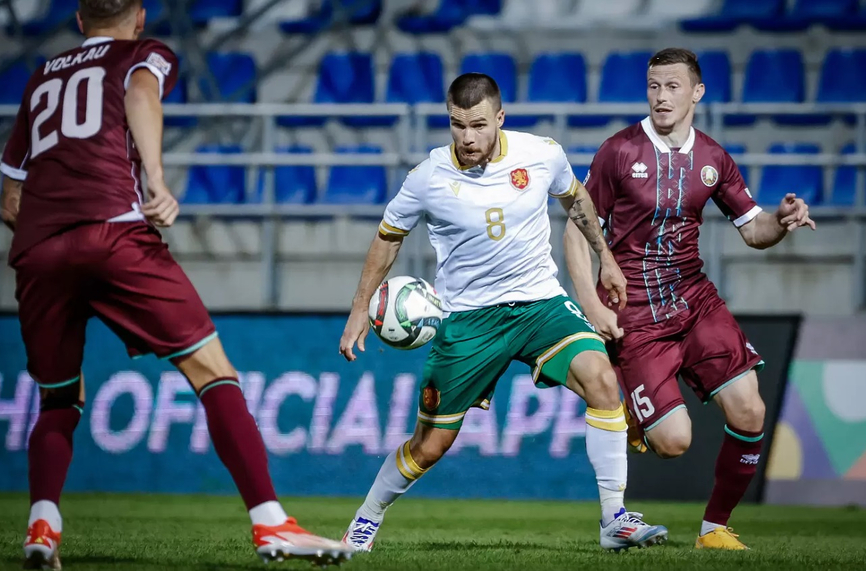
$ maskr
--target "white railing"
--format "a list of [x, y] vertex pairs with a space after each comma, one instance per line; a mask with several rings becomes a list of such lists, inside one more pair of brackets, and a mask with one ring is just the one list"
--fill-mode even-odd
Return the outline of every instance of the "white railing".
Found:
[[[208, 118], [245, 118], [260, 122], [261, 133], [259, 150], [233, 154], [167, 152], [164, 157], [165, 166], [232, 165], [264, 169], [263, 202], [252, 204], [183, 204], [182, 215], [189, 217], [240, 217], [260, 219], [263, 226], [262, 269], [266, 291], [262, 293], [266, 306], [276, 307], [278, 301], [275, 283], [276, 247], [276, 225], [281, 218], [344, 217], [378, 218], [384, 208], [380, 205], [291, 205], [274, 203], [274, 167], [306, 165], [320, 167], [343, 165], [380, 166], [407, 170], [426, 158], [430, 131], [428, 117], [447, 115], [443, 104], [349, 104], [261, 104], [194, 104], [165, 106], [165, 116]], [[856, 252], [849, 261], [854, 265], [854, 307], [866, 308], [866, 245], [863, 238], [866, 234], [866, 104], [756, 104], [716, 103], [700, 106], [696, 119], [697, 125], [719, 142], [724, 142], [724, 118], [728, 115], [751, 115], [766, 116], [819, 114], [856, 117], [857, 154], [788, 154], [746, 153], [735, 158], [739, 164], [749, 166], [782, 165], [817, 165], [826, 169], [847, 164], [857, 167], [857, 193], [854, 207], [817, 206], [812, 209], [814, 219], [847, 220], [857, 223]], [[377, 154], [363, 153], [276, 153], [277, 117], [345, 117], [394, 117], [395, 151]], [[638, 117], [646, 114], [646, 104], [506, 103], [506, 116], [552, 116], [553, 123], [547, 134], [568, 146], [568, 118], [574, 116]], [[713, 246], [706, 256], [708, 274], [724, 288], [727, 257], [720, 240], [712, 240]], [[419, 269], [424, 266], [424, 247], [409, 248], [409, 267]], [[709, 233], [725, 221], [714, 208], [705, 212]], [[589, 165], [594, 155], [583, 153], [568, 156], [573, 165]], [[14, 117], [18, 106], [0, 106], [0, 118]], [[556, 219], [565, 220], [554, 208]], [[554, 252], [561, 260], [561, 251]]]

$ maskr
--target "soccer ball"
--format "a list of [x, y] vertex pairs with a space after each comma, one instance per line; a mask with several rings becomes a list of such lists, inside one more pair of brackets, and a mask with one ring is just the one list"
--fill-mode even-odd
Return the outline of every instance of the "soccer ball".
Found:
[[384, 281], [370, 301], [368, 313], [372, 329], [383, 342], [392, 347], [404, 350], [415, 349], [427, 343], [435, 337], [443, 316], [441, 302], [432, 286], [423, 279], [407, 276], [397, 276]]

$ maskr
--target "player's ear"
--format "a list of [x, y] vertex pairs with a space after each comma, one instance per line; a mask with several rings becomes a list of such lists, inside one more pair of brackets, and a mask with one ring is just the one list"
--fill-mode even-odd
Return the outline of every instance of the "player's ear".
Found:
[[705, 84], [699, 83], [696, 87], [694, 91], [693, 98], [693, 103], [696, 104], [701, 100], [705, 93]]
[[81, 18], [80, 12], [76, 11], [76, 20], [78, 27], [79, 31], [83, 34], [86, 34], [83, 22]]
[[139, 10], [136, 17], [136, 22], [135, 37], [137, 38], [143, 31], [145, 26], [146, 18], [146, 9], [142, 7]]
[[505, 113], [504, 109], [500, 108], [496, 115], [496, 119], [497, 125], [500, 129], [503, 126], [505, 117]]

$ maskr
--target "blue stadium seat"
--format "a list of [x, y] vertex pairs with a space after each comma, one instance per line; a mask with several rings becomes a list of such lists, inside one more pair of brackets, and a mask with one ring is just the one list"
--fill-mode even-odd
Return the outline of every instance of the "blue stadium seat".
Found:
[[[438, 54], [427, 52], [395, 55], [390, 65], [386, 95], [386, 103], [439, 103], [445, 101], [445, 92], [443, 68], [442, 60]], [[447, 117], [428, 117], [428, 126], [441, 128], [447, 125]]]
[[[775, 50], [759, 50], [752, 53], [746, 68], [742, 99], [743, 103], [802, 103], [805, 97], [805, 76], [802, 56], [800, 52], [792, 49], [779, 49]], [[795, 125], [812, 125], [826, 123], [829, 118], [819, 115], [799, 116], [790, 115], [786, 116], [774, 116], [773, 120], [780, 124]], [[748, 125], [754, 123], [755, 117], [750, 115], [726, 117], [726, 125]]]
[[[387, 190], [387, 180], [386, 171], [383, 166], [333, 166], [331, 170], [323, 202], [331, 204], [381, 204], [385, 202]], [[363, 145], [358, 147], [342, 146], [335, 148], [335, 153], [347, 153], [380, 154], [382, 149], [372, 146]]]
[[432, 103], [445, 102], [445, 90], [442, 60], [438, 54], [429, 52], [416, 53], [395, 55], [390, 65], [386, 97], [386, 103]]
[[817, 102], [836, 103], [843, 103], [866, 102], [866, 49], [844, 49], [831, 49], [827, 54], [822, 66], [818, 87]]
[[[598, 100], [603, 103], [645, 103], [647, 90], [646, 74], [649, 60], [653, 54], [649, 52], [635, 52], [633, 53], [610, 53], [603, 65]], [[644, 116], [627, 117], [628, 121], [633, 123], [642, 120]]]
[[[351, 53], [332, 53], [325, 56], [320, 64], [318, 81], [314, 99], [314, 103], [355, 103], [362, 104], [373, 103], [375, 99], [375, 83], [373, 62], [371, 54], [367, 53], [349, 52]], [[357, 116], [341, 118], [341, 122], [348, 126], [360, 127], [386, 126], [394, 122], [392, 117]]]
[[200, 90], [207, 101], [225, 101], [239, 103], [254, 103], [257, 98], [257, 90], [256, 86], [257, 74], [255, 61], [251, 55], [244, 53], [225, 53], [209, 52], [207, 56], [207, 63], [218, 88], [215, 92], [210, 82], [204, 79], [200, 80]]
[[199, 26], [206, 25], [212, 18], [229, 17], [237, 17], [241, 15], [243, 11], [242, 0], [196, 0], [192, 5], [190, 11], [190, 17], [194, 24]]
[[698, 59], [701, 69], [706, 91], [702, 101], [706, 103], [731, 102], [731, 67], [728, 53], [720, 51], [708, 51], [698, 54]]
[[[843, 165], [836, 168], [833, 186], [833, 192], [828, 204], [839, 206], [851, 206], [855, 204], [856, 198], [857, 167], [850, 165]], [[856, 147], [854, 142], [843, 147], [840, 152], [844, 155], [856, 153]]]
[[[78, 0], [52, 0], [40, 18], [22, 24], [22, 30], [25, 35], [36, 36], [47, 34], [62, 27], [67, 28], [77, 33], [78, 31], [75, 15], [78, 9]], [[7, 26], [10, 30], [12, 26]], [[62, 26], [65, 22], [66, 26]]]
[[[279, 204], [310, 204], [316, 202], [317, 192], [317, 187], [315, 167], [308, 165], [300, 165], [296, 166], [280, 166], [274, 168], [274, 194], [275, 202]], [[314, 151], [308, 146], [292, 146], [276, 148], [276, 153], [301, 154], [310, 154]], [[264, 199], [264, 170], [261, 170], [255, 200], [261, 203]]]
[[287, 34], [314, 34], [333, 24], [349, 24], [354, 26], [374, 24], [379, 18], [382, 8], [382, 0], [340, 0], [336, 7], [333, 0], [322, 0], [317, 12], [305, 18], [294, 20], [285, 20], [280, 23], [281, 30]]
[[[188, 203], [239, 204], [245, 202], [246, 170], [244, 166], [228, 166], [224, 165], [214, 166], [190, 166], [186, 190], [182, 198], [182, 202]], [[195, 151], [199, 153], [238, 154], [242, 152], [241, 148], [236, 145], [223, 146], [217, 145], [201, 145]]]
[[460, 74], [475, 72], [487, 74], [495, 80], [501, 89], [503, 102], [516, 102], [517, 88], [517, 80], [516, 65], [512, 55], [505, 53], [485, 53], [483, 54], [469, 54], [462, 59]]
[[167, 37], [173, 33], [171, 22], [171, 11], [166, 8], [163, 0], [142, 0], [142, 5], [146, 10], [146, 25], [144, 35], [149, 36]]
[[[468, 54], [462, 59], [460, 74], [474, 72], [483, 73], [493, 78], [499, 84], [503, 102], [514, 102], [517, 98], [517, 77], [516, 64], [512, 56], [506, 53], [486, 53], [482, 54]], [[506, 128], [525, 127], [536, 123], [532, 118], [506, 116]]]
[[859, 10], [857, 10], [858, 0], [852, 0], [853, 8], [854, 12], [848, 12], [839, 16], [829, 16], [821, 18], [821, 22], [830, 29], [836, 31], [861, 31], [866, 30], [866, 4], [859, 2]]
[[413, 34], [444, 33], [449, 31], [453, 28], [463, 24], [468, 17], [474, 15], [495, 15], [501, 11], [501, 0], [441, 0], [436, 11], [431, 14], [414, 15], [410, 14], [397, 19], [397, 27], [405, 32]]
[[[333, 52], [325, 55], [319, 63], [317, 83], [313, 99], [314, 103], [373, 103], [375, 85], [372, 56], [368, 53], [348, 52]], [[326, 118], [314, 116], [304, 117], [284, 116], [278, 118], [278, 124], [285, 127], [319, 126], [325, 123]], [[368, 126], [384, 120], [381, 118], [354, 117], [342, 119], [343, 124], [354, 126]]]
[[[0, 83], [3, 87], [0, 91], [0, 105], [20, 105], [28, 82], [35, 68], [31, 68], [25, 61], [18, 60], [0, 74]], [[36, 67], [44, 65], [46, 60], [43, 56], [38, 56], [33, 63]], [[4, 67], [7, 62], [1, 62], [0, 68]]]
[[[586, 67], [583, 55], [576, 53], [560, 53], [558, 54], [539, 54], [531, 64], [529, 75], [528, 101], [538, 103], [581, 103], [587, 100]], [[550, 117], [535, 116], [525, 118], [536, 121]]]
[[858, 0], [796, 0], [791, 10], [785, 13], [782, 18], [776, 17], [757, 20], [754, 24], [756, 28], [763, 31], [780, 32], [802, 31], [815, 24], [826, 24], [856, 16], [858, 4]]
[[[576, 164], [576, 163], [572, 165], [572, 169], [576, 178], [580, 181], [584, 182], [591, 165], [586, 163]], [[595, 154], [599, 148], [595, 146], [575, 146], [568, 149], [568, 153], [569, 157], [575, 154]]]
[[[174, 88], [163, 100], [163, 104], [184, 104], [188, 102], [188, 90], [187, 83], [184, 77], [180, 76]], [[197, 122], [197, 118], [193, 116], [173, 116], [164, 116], [164, 124], [168, 127], [189, 127], [194, 126]]]
[[[821, 166], [811, 165], [768, 165], [763, 168], [760, 188], [757, 199], [760, 204], [770, 206], [777, 205], [787, 193], [794, 192], [812, 206], [822, 203], [823, 193], [823, 174]], [[769, 154], [820, 154], [820, 149], [817, 145], [800, 143], [778, 143], [770, 146], [768, 150]]]
[[739, 160], [740, 156], [746, 153], [746, 147], [741, 144], [725, 144], [724, 147], [738, 165], [738, 168], [747, 186], [749, 183], [749, 168], [741, 164]]
[[681, 28], [688, 32], [716, 32], [731, 31], [742, 24], [765, 20], [776, 17], [781, 17], [785, 6], [785, 0], [725, 0], [720, 10], [716, 15], [694, 19], [682, 21]]

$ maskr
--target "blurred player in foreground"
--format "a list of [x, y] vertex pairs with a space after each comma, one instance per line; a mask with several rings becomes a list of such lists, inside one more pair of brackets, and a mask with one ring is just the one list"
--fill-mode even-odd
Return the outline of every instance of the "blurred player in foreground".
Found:
[[617, 315], [608, 307], [610, 299], [602, 280], [596, 293], [586, 263], [570, 265], [578, 297], [590, 321], [610, 343], [612, 360], [630, 412], [629, 446], [633, 451], [646, 452], [647, 446], [664, 459], [682, 455], [691, 444], [691, 422], [676, 380], [680, 374], [703, 402], [716, 401], [726, 417], [725, 438], [716, 463], [715, 482], [696, 544], [696, 548], [746, 549], [727, 525], [732, 510], [739, 503], [756, 471], [763, 437], [764, 405], [758, 390], [757, 372], [764, 365], [702, 269], [697, 243], [703, 208], [711, 198], [733, 224], [750, 247], [761, 249], [773, 246], [798, 227], [815, 227], [804, 201], [789, 193], [774, 214], [758, 208], [733, 160], [714, 140], [692, 127], [695, 108], [705, 91], [696, 55], [683, 49], [665, 49], [653, 56], [648, 65], [647, 90], [651, 116], [606, 140], [592, 162], [586, 185], [595, 204], [609, 244], [628, 281], [628, 303]]
[[417, 427], [412, 438], [389, 455], [343, 539], [361, 551], [370, 551], [386, 509], [445, 454], [458, 435], [465, 413], [473, 406], [487, 409], [498, 380], [514, 359], [532, 366], [534, 380], [540, 387], [563, 385], [586, 400], [586, 443], [588, 456], [596, 474], [602, 508], [600, 539], [603, 549], [651, 546], [667, 538], [665, 527], [646, 525], [639, 514], [625, 511], [623, 498], [627, 480], [626, 423], [615, 377], [602, 340], [558, 282], [556, 266], [551, 257], [548, 199], [555, 196], [590, 243], [601, 261], [602, 280], [614, 303], [625, 302], [625, 281], [604, 241], [594, 207], [583, 185], [575, 179], [563, 149], [551, 139], [501, 129], [504, 119], [499, 88], [490, 76], [466, 73], [455, 80], [447, 93], [453, 145], [432, 150], [430, 157], [409, 173], [399, 193], [387, 207], [377, 235], [372, 242], [339, 350], [351, 362], [356, 341], [362, 351], [369, 328], [368, 309], [370, 299], [393, 265], [404, 238], [424, 217], [437, 255], [436, 285], [446, 315], [436, 336], [423, 373]]
[[[187, 377], [206, 411], [209, 432], [217, 454], [230, 472], [251, 515], [255, 550], [265, 560], [301, 557], [320, 563], [338, 562], [352, 555], [343, 543], [312, 536], [286, 515], [276, 497], [268, 471], [266, 449], [240, 389], [237, 374], [224, 353], [213, 323], [198, 295], [153, 226], [170, 226], [178, 215], [178, 204], [163, 180], [161, 99], [174, 87], [178, 74], [178, 58], [163, 44], [153, 40], [136, 41], [146, 21], [140, 0], [79, 0], [78, 22], [87, 39], [81, 46], [52, 58], [30, 78], [0, 169], [3, 174], [2, 219], [14, 232], [9, 262], [16, 272], [16, 295], [29, 372], [41, 388], [41, 412], [29, 441], [29, 480], [32, 505], [24, 551], [29, 566], [58, 569], [62, 521], [58, 505], [72, 454], [72, 436], [84, 410], [84, 382], [81, 370], [87, 320], [96, 315], [125, 342], [131, 355], [150, 353], [172, 362]], [[141, 188], [141, 165], [147, 174], [147, 189]]]

